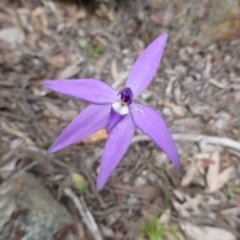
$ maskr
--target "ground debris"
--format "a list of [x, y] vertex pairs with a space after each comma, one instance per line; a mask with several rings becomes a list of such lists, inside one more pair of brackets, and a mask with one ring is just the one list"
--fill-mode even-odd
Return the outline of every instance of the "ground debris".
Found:
[[[4, 0], [0, 4], [0, 181], [5, 181], [17, 172], [28, 171], [38, 177], [57, 199], [66, 205], [73, 217], [79, 238], [92, 239], [91, 227], [86, 225], [69, 198], [64, 193], [64, 189], [71, 189], [78, 199], [80, 197], [97, 228], [103, 238], [120, 240], [131, 239], [140, 239], [142, 219], [159, 219], [169, 226], [179, 225], [179, 239], [190, 239], [193, 233], [205, 229], [208, 235], [220, 231], [226, 240], [235, 239], [240, 235], [239, 210], [240, 196], [239, 165], [240, 153], [240, 42], [237, 36], [239, 29], [237, 0], [222, 1], [188, 1], [184, 0], [171, 2], [151, 0], [125, 1], [97, 1], [98, 8], [90, 12], [74, 1], [54, 1], [32, 0], [10, 1]], [[96, 191], [96, 177], [103, 147], [108, 135], [104, 129], [73, 145], [50, 156], [46, 151], [66, 125], [70, 122], [87, 106], [85, 102], [52, 92], [40, 83], [46, 79], [67, 78], [95, 78], [100, 79], [120, 90], [124, 85], [132, 65], [137, 57], [154, 38], [164, 32], [168, 32], [169, 38], [159, 70], [147, 90], [138, 98], [139, 102], [156, 108], [165, 118], [177, 143], [181, 164], [180, 172], [176, 172], [166, 155], [137, 130], [131, 146], [107, 184], [101, 192]], [[89, 191], [79, 192], [71, 179], [73, 173], [83, 177]], [[74, 229], [70, 226], [55, 234], [56, 240], [62, 239]], [[20, 240], [26, 233], [25, 229], [18, 229], [16, 233]], [[12, 217], [17, 219], [17, 211], [10, 207]], [[169, 235], [166, 239], [174, 239]]]

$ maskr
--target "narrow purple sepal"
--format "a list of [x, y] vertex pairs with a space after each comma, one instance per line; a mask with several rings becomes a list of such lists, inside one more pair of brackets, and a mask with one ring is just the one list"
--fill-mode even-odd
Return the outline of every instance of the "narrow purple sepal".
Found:
[[126, 152], [131, 142], [135, 130], [135, 126], [133, 122], [130, 114], [128, 114], [123, 120], [119, 122], [116, 126], [111, 132], [106, 143], [103, 153], [98, 177], [97, 182], [97, 189], [100, 190], [104, 185], [111, 174], [117, 166], [120, 161]]
[[163, 118], [158, 112], [151, 108], [147, 106], [140, 104], [132, 104], [131, 113], [134, 122], [136, 126], [151, 138], [166, 154], [172, 161], [174, 165], [178, 170], [179, 168], [179, 161], [177, 149], [174, 141]]
[[110, 117], [107, 133], [109, 133], [117, 124], [117, 123], [121, 121], [126, 115], [122, 115], [115, 111], [113, 107], [111, 107]]
[[48, 151], [50, 153], [55, 152], [78, 141], [79, 141], [88, 136], [107, 126], [109, 122], [109, 115], [111, 107], [111, 105], [90, 105], [90, 106], [83, 110], [65, 129], [55, 141], [51, 146]]
[[134, 64], [130, 72], [127, 80], [126, 87], [128, 87], [132, 90], [134, 98], [141, 94], [144, 89], [149, 85], [153, 78], [157, 70], [163, 54], [168, 35], [167, 33], [163, 33], [148, 46], [139, 57]]
[[95, 104], [110, 104], [114, 102], [117, 98], [117, 91], [115, 90], [110, 86], [102, 81], [95, 79], [71, 79], [69, 80], [48, 80], [43, 82], [43, 85], [57, 92], [78, 98]]

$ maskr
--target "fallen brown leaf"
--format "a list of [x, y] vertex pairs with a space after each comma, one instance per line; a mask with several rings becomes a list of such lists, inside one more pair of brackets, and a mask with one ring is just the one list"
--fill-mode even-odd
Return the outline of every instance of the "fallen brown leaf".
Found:
[[215, 151], [212, 156], [211, 161], [213, 161], [213, 163], [209, 165], [207, 174], [206, 179], [208, 187], [207, 187], [206, 191], [209, 192], [215, 192], [219, 190], [230, 180], [234, 173], [234, 168], [235, 167], [231, 166], [225, 169], [220, 173], [220, 155], [218, 151]]
[[20, 131], [13, 128], [3, 121], [1, 121], [1, 126], [3, 130], [4, 131], [9, 134], [12, 135], [16, 136], [22, 139], [29, 145], [33, 146], [35, 145], [31, 138], [29, 137], [25, 134]]
[[182, 228], [186, 235], [195, 240], [204, 240], [202, 239], [209, 240], [236, 240], [236, 237], [230, 232], [224, 229], [214, 227], [202, 226], [197, 226], [192, 224], [188, 222], [182, 222], [181, 224]]
[[208, 191], [213, 192], [218, 190], [218, 176], [220, 169], [220, 155], [218, 150], [214, 151], [211, 158], [212, 164], [209, 165], [208, 170], [206, 177], [207, 184], [208, 188]]
[[151, 197], [163, 196], [163, 192], [161, 188], [157, 186], [145, 186], [137, 187], [131, 186], [120, 184], [112, 184], [113, 187], [120, 190], [137, 194], [144, 195]]
[[64, 79], [72, 77], [78, 73], [79, 73], [80, 69], [80, 68], [81, 67], [76, 64], [72, 64], [72, 65], [67, 66], [64, 70], [59, 73], [57, 78], [62, 79]]
[[212, 164], [214, 164], [214, 161], [210, 160], [206, 160], [208, 161], [204, 161], [202, 164], [202, 168], [204, 169], [206, 169]]
[[190, 184], [194, 177], [197, 171], [196, 166], [193, 165], [189, 167], [186, 173], [183, 177], [180, 184], [182, 186], [188, 186]]
[[22, 44], [25, 40], [25, 35], [23, 31], [19, 28], [13, 27], [9, 28], [7, 28], [0, 30], [0, 40], [6, 42], [10, 44]]
[[180, 108], [182, 107], [176, 105], [175, 103], [167, 101], [164, 101], [164, 105], [172, 109], [172, 110], [177, 116], [182, 117], [183, 117], [185, 113], [183, 109], [184, 108]]
[[57, 106], [50, 102], [45, 102], [45, 105], [46, 107], [49, 112], [49, 114], [45, 111], [45, 114], [48, 115], [52, 115], [60, 119], [67, 120], [67, 121], [71, 120], [77, 115], [77, 111], [73, 110], [74, 109], [70, 110], [63, 110], [61, 109]]
[[106, 129], [102, 129], [97, 132], [82, 140], [81, 142], [85, 143], [86, 144], [90, 144], [94, 143], [107, 139], [108, 136], [106, 132]]
[[118, 73], [117, 62], [116, 58], [114, 58], [111, 63], [111, 74], [115, 82], [116, 81], [118, 80]]
[[55, 54], [57, 55], [52, 55], [45, 58], [46, 62], [53, 66], [57, 68], [63, 68], [66, 63], [66, 60], [64, 56], [62, 55], [64, 54]]
[[235, 99], [238, 103], [240, 100], [240, 91], [237, 91], [235, 94]]

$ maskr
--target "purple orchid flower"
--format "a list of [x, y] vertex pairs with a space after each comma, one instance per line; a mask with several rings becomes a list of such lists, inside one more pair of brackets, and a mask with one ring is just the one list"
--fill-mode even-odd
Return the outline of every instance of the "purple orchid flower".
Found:
[[125, 154], [132, 140], [136, 126], [146, 134], [160, 147], [172, 161], [177, 169], [179, 169], [179, 162], [177, 150], [174, 141], [162, 116], [155, 110], [147, 106], [133, 102], [134, 99], [139, 96], [150, 83], [156, 72], [159, 64], [162, 57], [168, 35], [164, 33], [157, 38], [147, 47], [134, 64], [129, 74], [125, 87], [119, 92], [107, 84], [99, 80], [93, 79], [59, 80], [52, 80], [44, 81], [43, 85], [57, 92], [75, 97], [93, 103], [80, 113], [66, 128], [60, 135], [48, 150], [49, 153], [55, 152], [88, 136], [107, 126], [109, 135], [102, 156], [99, 173], [97, 181], [97, 189], [100, 190], [104, 185], [109, 177]]

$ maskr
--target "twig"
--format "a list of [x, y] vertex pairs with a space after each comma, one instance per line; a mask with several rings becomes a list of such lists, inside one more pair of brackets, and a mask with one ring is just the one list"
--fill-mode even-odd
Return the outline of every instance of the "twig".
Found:
[[[96, 189], [96, 186], [94, 181], [90, 173], [91, 169], [87, 169], [84, 163], [83, 162], [80, 164], [80, 168], [82, 172], [84, 172], [91, 187], [92, 192], [93, 192], [96, 197], [96, 198], [99, 202], [101, 207], [105, 209], [107, 207], [106, 204], [103, 199], [99, 193]], [[99, 158], [100, 156], [101, 155], [96, 156]]]
[[137, 211], [147, 208], [149, 208], [149, 206], [139, 205], [132, 205], [122, 204], [122, 205], [111, 207], [113, 208], [108, 208], [107, 210], [99, 211], [95, 211], [94, 214], [98, 216], [105, 216], [114, 212], [118, 211], [118, 212], [122, 210], [133, 210]]
[[[172, 134], [172, 135], [175, 141], [180, 141], [199, 142], [207, 144], [210, 144], [219, 145], [235, 149], [239, 151], [240, 151], [240, 143], [234, 140], [227, 138], [218, 137], [203, 135], [195, 135], [177, 134]], [[148, 136], [144, 135], [138, 135], [140, 136], [136, 136], [132, 139], [132, 143], [134, 143], [144, 141], [149, 141], [150, 139]]]
[[91, 213], [88, 209], [85, 203], [83, 198], [80, 198], [80, 201], [78, 198], [70, 188], [65, 188], [64, 191], [65, 194], [73, 201], [79, 212], [84, 222], [91, 233], [93, 237], [94, 240], [103, 240], [103, 239], [96, 223]]

